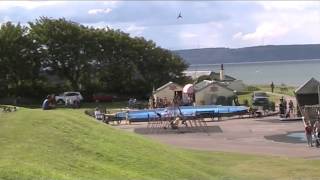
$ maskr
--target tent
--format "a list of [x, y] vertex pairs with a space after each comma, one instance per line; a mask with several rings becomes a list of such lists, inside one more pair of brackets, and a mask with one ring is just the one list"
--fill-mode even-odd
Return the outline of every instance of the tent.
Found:
[[297, 102], [300, 107], [302, 107], [306, 105], [314, 105], [319, 104], [319, 97], [318, 93], [320, 86], [320, 82], [314, 78], [311, 78], [311, 79], [303, 84], [298, 88], [295, 90], [295, 94]]

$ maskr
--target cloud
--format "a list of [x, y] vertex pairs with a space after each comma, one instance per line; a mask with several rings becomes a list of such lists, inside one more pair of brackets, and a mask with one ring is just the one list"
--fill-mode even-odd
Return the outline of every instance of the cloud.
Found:
[[200, 36], [199, 35], [195, 33], [187, 32], [181, 32], [180, 35], [181, 38], [192, 38]]
[[271, 39], [272, 39], [286, 35], [289, 31], [289, 29], [285, 24], [281, 24], [276, 22], [264, 22], [257, 27], [254, 32], [250, 33], [247, 33], [239, 32], [233, 35], [233, 38], [238, 39], [244, 40], [245, 41], [260, 42], [264, 40], [266, 38], [270, 40]]
[[312, 8], [315, 8], [320, 5], [318, 1], [258, 1], [257, 3], [263, 7], [264, 9], [269, 11], [274, 10], [296, 10], [300, 11]]
[[102, 14], [100, 13], [106, 14], [110, 13], [112, 10], [111, 8], [107, 8], [105, 9], [90, 9], [88, 12], [88, 14], [93, 15]]
[[[264, 42], [271, 44], [320, 43], [320, 35], [319, 31], [320, 27], [320, 2], [302, 1], [292, 1], [288, 2], [282, 1], [257, 1], [253, 2], [247, 1], [202, 1], [198, 2], [194, 1], [82, 1], [0, 1], [0, 22], [8, 21], [25, 23], [33, 21], [41, 16], [56, 18], [65, 18], [86, 25], [101, 28], [109, 27], [121, 30], [128, 33], [132, 36], [142, 36], [148, 39], [153, 40], [159, 45], [165, 48], [176, 49], [208, 47], [238, 47], [260, 45]], [[178, 20], [177, 17], [181, 11], [183, 18]]]
[[144, 31], [146, 28], [147, 27], [142, 26], [138, 26], [134, 24], [131, 24], [127, 26], [124, 31], [131, 34], [131, 35], [136, 36], [142, 35]]
[[224, 26], [220, 23], [212, 22], [208, 22], [210, 23], [205, 23], [194, 25], [190, 24], [176, 27], [179, 28], [179, 36], [178, 36], [180, 44], [186, 48], [205, 48], [209, 47], [220, 46], [222, 45], [221, 40], [221, 36], [224, 29]]
[[104, 1], [103, 4], [109, 7], [114, 8], [122, 4], [122, 2], [120, 1]]
[[41, 7], [46, 6], [50, 6], [59, 4], [63, 4], [65, 2], [61, 1], [0, 1], [0, 10], [6, 10], [12, 8], [21, 7], [25, 9], [30, 10]]

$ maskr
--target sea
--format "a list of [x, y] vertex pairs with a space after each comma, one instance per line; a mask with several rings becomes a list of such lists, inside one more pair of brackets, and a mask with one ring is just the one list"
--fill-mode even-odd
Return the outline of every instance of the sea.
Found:
[[[297, 60], [275, 61], [254, 62], [232, 63], [224, 63], [224, 71], [226, 75], [229, 75], [235, 78], [243, 81], [244, 83], [253, 85], [270, 84], [273, 82], [278, 85], [283, 84], [297, 87], [301, 85], [313, 77], [320, 80], [320, 59], [314, 59], [310, 60]], [[219, 72], [221, 64], [191, 64], [186, 72], [186, 74], [196, 77], [206, 74], [211, 71]]]

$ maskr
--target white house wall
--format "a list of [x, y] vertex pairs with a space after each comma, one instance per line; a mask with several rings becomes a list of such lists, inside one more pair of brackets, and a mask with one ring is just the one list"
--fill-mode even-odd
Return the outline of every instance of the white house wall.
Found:
[[225, 96], [226, 98], [234, 95], [232, 91], [217, 85], [213, 84], [214, 85], [209, 86], [204, 89], [200, 91], [195, 93], [196, 104], [199, 105], [208, 105], [215, 104], [219, 96]]
[[165, 98], [166, 96], [167, 100], [172, 101], [174, 97], [174, 92], [177, 91], [182, 91], [182, 87], [181, 87], [177, 85], [175, 85], [176, 88], [174, 89], [170, 88], [170, 85], [166, 87], [155, 93], [154, 94], [155, 97], [158, 98]]

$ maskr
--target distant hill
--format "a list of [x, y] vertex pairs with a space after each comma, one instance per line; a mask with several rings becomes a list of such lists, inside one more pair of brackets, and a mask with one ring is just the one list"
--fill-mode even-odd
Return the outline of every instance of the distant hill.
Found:
[[177, 54], [181, 56], [184, 60], [190, 64], [205, 64], [228, 63], [249, 62], [272, 61], [292, 60], [315, 59], [320, 59], [320, 44], [308, 44], [304, 45], [277, 45], [259, 46], [240, 48], [235, 49], [227, 48], [209, 48], [197, 49], [179, 50], [173, 51]]

